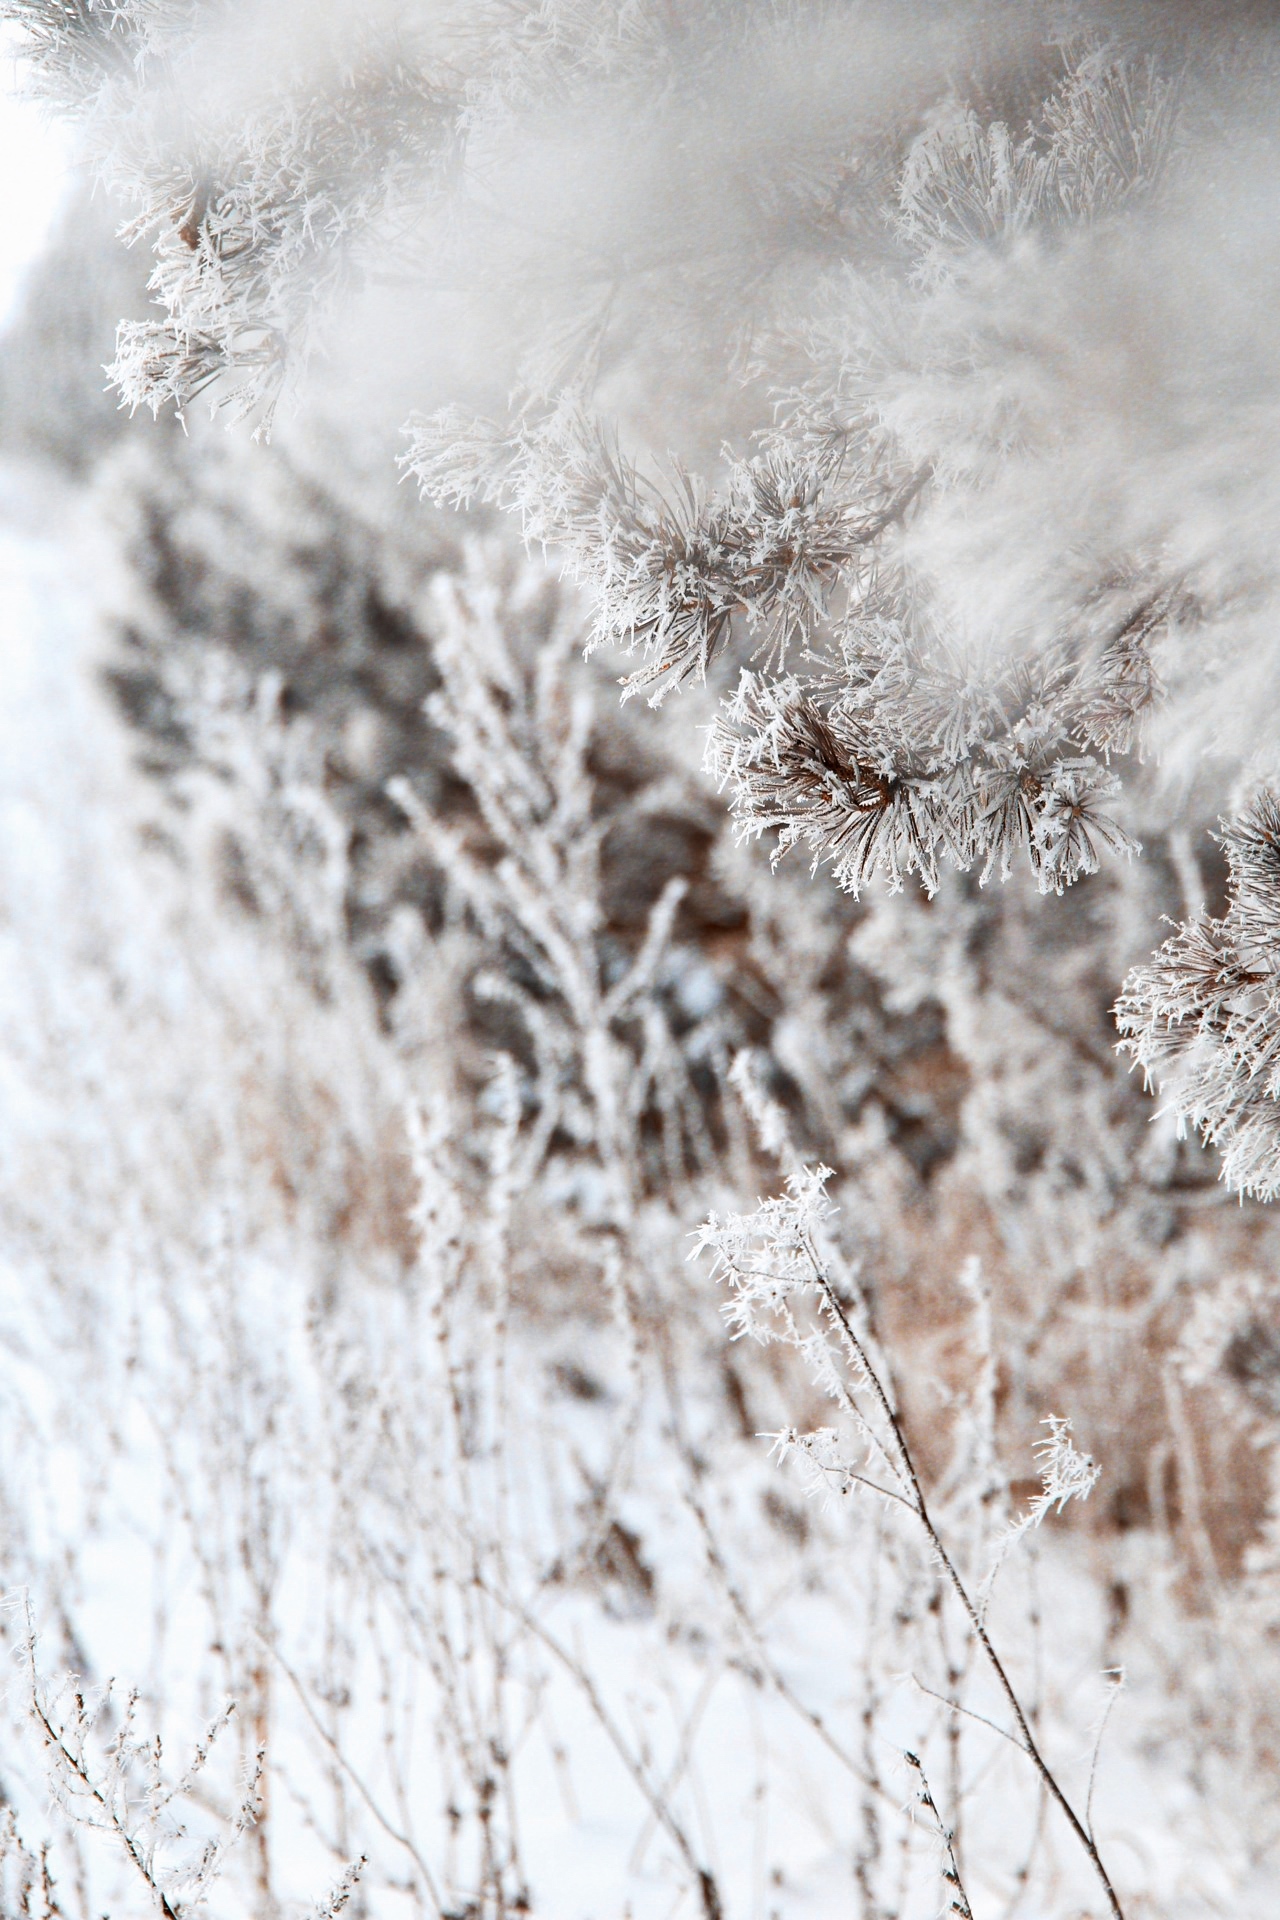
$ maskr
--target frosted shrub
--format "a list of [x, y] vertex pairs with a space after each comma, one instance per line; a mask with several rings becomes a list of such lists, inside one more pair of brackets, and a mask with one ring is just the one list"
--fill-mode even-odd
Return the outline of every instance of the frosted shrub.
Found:
[[[202, 1908], [225, 1863], [225, 1856], [254, 1824], [262, 1810], [260, 1791], [266, 1751], [256, 1752], [236, 1809], [201, 1843], [185, 1824], [195, 1816], [199, 1826], [209, 1827], [202, 1777], [215, 1745], [236, 1710], [232, 1702], [197, 1741], [190, 1763], [176, 1779], [167, 1779], [160, 1735], [143, 1735], [138, 1726], [139, 1697], [136, 1691], [117, 1703], [110, 1683], [90, 1694], [79, 1676], [71, 1675], [51, 1694], [38, 1671], [34, 1625], [29, 1603], [25, 1607], [25, 1636], [16, 1653], [23, 1666], [26, 1712], [43, 1749], [52, 1801], [68, 1830], [85, 1829], [107, 1836], [145, 1888], [156, 1911], [169, 1920]], [[8, 1855], [16, 1857], [19, 1877], [17, 1912], [27, 1914], [37, 1872], [36, 1859], [22, 1846], [11, 1809], [7, 1834], [0, 1837], [0, 1868]], [[57, 1911], [47, 1845], [41, 1852], [38, 1873], [46, 1920]]]

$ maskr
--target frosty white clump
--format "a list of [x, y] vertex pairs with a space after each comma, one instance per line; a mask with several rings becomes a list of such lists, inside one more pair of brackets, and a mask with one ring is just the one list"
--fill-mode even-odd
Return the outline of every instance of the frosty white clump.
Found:
[[[707, 763], [722, 785], [729, 785], [741, 833], [750, 838], [777, 830], [776, 859], [797, 842], [814, 848], [814, 865], [830, 860], [836, 881], [855, 894], [877, 876], [899, 889], [913, 872], [933, 894], [943, 863], [1007, 879], [1015, 853], [1024, 852], [1042, 890], [1057, 892], [1098, 867], [1100, 849], [1132, 854], [1137, 845], [1100, 806], [1119, 793], [1119, 781], [1100, 758], [1079, 749], [1090, 740], [1092, 715], [1071, 736], [1070, 670], [1011, 668], [993, 688], [976, 668], [931, 672], [930, 655], [905, 643], [899, 629], [879, 624], [845, 637], [846, 664], [856, 689], [824, 705], [794, 679], [770, 683], [746, 672], [712, 733]], [[1132, 723], [1134, 708], [1114, 699], [1097, 716], [1109, 732]]]
[[1015, 1545], [1055, 1510], [1060, 1514], [1071, 1499], [1087, 1499], [1101, 1475], [1101, 1467], [1090, 1457], [1079, 1452], [1074, 1445], [1071, 1420], [1056, 1416], [1047, 1416], [1043, 1423], [1050, 1432], [1034, 1449], [1041, 1479], [1041, 1491], [1030, 1500], [1024, 1513], [1011, 1523], [997, 1542], [990, 1566], [979, 1592], [979, 1609], [985, 1615], [998, 1574]]
[[1031, 1501], [1029, 1512], [1033, 1524], [1037, 1524], [1054, 1509], [1060, 1514], [1072, 1498], [1085, 1499], [1097, 1483], [1102, 1469], [1089, 1457], [1078, 1452], [1072, 1440], [1072, 1421], [1056, 1416], [1048, 1416], [1044, 1423], [1051, 1431], [1035, 1448], [1042, 1482], [1042, 1492]]

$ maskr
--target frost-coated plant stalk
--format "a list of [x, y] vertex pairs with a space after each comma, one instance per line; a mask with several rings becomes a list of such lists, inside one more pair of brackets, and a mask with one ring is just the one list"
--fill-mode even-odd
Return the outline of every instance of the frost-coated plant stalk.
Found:
[[223, 1868], [229, 1849], [252, 1828], [260, 1812], [265, 1749], [257, 1750], [243, 1784], [241, 1803], [222, 1829], [186, 1864], [164, 1864], [161, 1851], [186, 1836], [176, 1816], [185, 1801], [194, 1800], [215, 1743], [235, 1713], [234, 1701], [208, 1727], [184, 1773], [174, 1782], [164, 1778], [160, 1737], [144, 1738], [136, 1726], [138, 1692], [116, 1702], [110, 1685], [89, 1698], [78, 1676], [67, 1675], [54, 1698], [47, 1694], [37, 1667], [37, 1641], [29, 1600], [23, 1600], [26, 1633], [19, 1650], [26, 1692], [26, 1712], [44, 1747], [51, 1798], [71, 1823], [97, 1830], [113, 1839], [146, 1887], [163, 1920], [175, 1920], [200, 1907]]
[[954, 1846], [954, 1833], [946, 1825], [934, 1798], [923, 1763], [917, 1754], [908, 1750], [904, 1755], [905, 1763], [917, 1777], [919, 1783], [915, 1800], [930, 1817], [945, 1857], [943, 1879], [952, 1891], [948, 1910], [957, 1916], [957, 1920], [975, 1920], [959, 1869]]
[[[815, 1383], [846, 1413], [866, 1448], [866, 1471], [845, 1458], [837, 1431], [828, 1427], [808, 1434], [787, 1428], [774, 1437], [779, 1459], [796, 1452], [807, 1464], [815, 1487], [846, 1494], [859, 1485], [909, 1514], [922, 1531], [931, 1555], [961, 1605], [970, 1630], [1013, 1718], [1015, 1733], [1005, 1735], [1024, 1753], [1088, 1859], [1115, 1920], [1122, 1920], [1122, 1909], [1088, 1821], [1077, 1813], [1044, 1757], [1005, 1664], [988, 1633], [981, 1598], [974, 1598], [937, 1528], [869, 1331], [857, 1325], [859, 1291], [853, 1276], [837, 1291], [827, 1230], [835, 1210], [825, 1195], [831, 1169], [801, 1166], [788, 1151], [781, 1115], [752, 1087], [749, 1063], [744, 1055], [735, 1066], [734, 1080], [760, 1121], [764, 1142], [792, 1161], [783, 1196], [762, 1200], [754, 1214], [709, 1218], [695, 1235], [694, 1255], [710, 1252], [713, 1276], [731, 1289], [723, 1310], [733, 1337], [786, 1344], [804, 1357]], [[1069, 1422], [1055, 1417], [1039, 1451], [1043, 1490], [1013, 1534], [1021, 1533], [1073, 1497], [1086, 1498], [1098, 1479], [1098, 1467], [1074, 1448]], [[817, 1318], [804, 1329], [795, 1308], [804, 1300], [817, 1302]]]

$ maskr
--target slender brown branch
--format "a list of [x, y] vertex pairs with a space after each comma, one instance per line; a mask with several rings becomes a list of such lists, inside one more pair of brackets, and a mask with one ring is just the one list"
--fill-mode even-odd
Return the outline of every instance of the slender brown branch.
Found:
[[912, 1682], [920, 1692], [944, 1707], [952, 1714], [970, 1719], [994, 1732], [1014, 1746], [1020, 1752], [1026, 1753], [1020, 1740], [996, 1722], [944, 1694], [940, 1693], [912, 1675]]
[[975, 1920], [961, 1876], [955, 1849], [955, 1836], [943, 1820], [933, 1795], [922, 1761], [914, 1752], [908, 1751], [903, 1755], [906, 1763], [918, 1777], [919, 1783], [917, 1798], [936, 1823], [936, 1833], [946, 1857], [943, 1877], [953, 1892], [948, 1911], [957, 1916], [957, 1920]]

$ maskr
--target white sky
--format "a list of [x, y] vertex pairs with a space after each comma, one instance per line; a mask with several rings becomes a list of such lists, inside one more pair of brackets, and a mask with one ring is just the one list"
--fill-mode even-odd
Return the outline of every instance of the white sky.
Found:
[[66, 189], [71, 163], [69, 138], [59, 126], [51, 125], [34, 105], [17, 94], [22, 78], [20, 66], [13, 56], [18, 37], [11, 29], [0, 28], [0, 326], [8, 319], [16, 300], [25, 266], [39, 254]]

